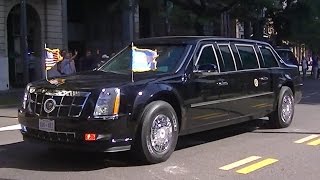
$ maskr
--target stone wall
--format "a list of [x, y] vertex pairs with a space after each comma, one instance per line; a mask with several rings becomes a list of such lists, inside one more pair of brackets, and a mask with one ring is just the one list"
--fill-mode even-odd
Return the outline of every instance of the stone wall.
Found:
[[[45, 43], [47, 43], [48, 47], [61, 48], [66, 48], [65, 38], [68, 37], [64, 34], [62, 19], [63, 19], [62, 6], [62, 0], [27, 0], [27, 4], [32, 6], [38, 14], [40, 18], [41, 26], [41, 44], [43, 48]], [[10, 88], [9, 81], [9, 71], [8, 54], [7, 47], [8, 49], [7, 36], [7, 19], [10, 12], [12, 8], [20, 3], [20, 0], [0, 0], [0, 65], [0, 90], [6, 90]], [[45, 64], [42, 62], [42, 66]]]

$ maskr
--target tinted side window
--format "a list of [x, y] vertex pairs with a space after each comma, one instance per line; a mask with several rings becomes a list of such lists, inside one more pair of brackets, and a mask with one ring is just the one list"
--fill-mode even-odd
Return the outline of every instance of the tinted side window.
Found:
[[259, 66], [255, 52], [253, 47], [251, 46], [239, 46], [238, 44], [237, 48], [239, 52], [240, 57], [243, 65], [243, 69], [254, 69], [259, 68]]
[[236, 70], [232, 54], [231, 53], [230, 49], [228, 45], [218, 45], [219, 48], [221, 53], [222, 58], [224, 62], [224, 71], [234, 71]]
[[200, 56], [200, 57], [197, 64], [197, 68], [199, 68], [199, 66], [208, 65], [212, 65], [212, 64], [216, 66], [217, 67], [218, 67], [216, 57], [212, 46], [207, 46], [203, 48], [201, 53]]
[[279, 67], [279, 66], [276, 59], [270, 49], [265, 48], [261, 47], [260, 49], [264, 60], [265, 66], [267, 68], [275, 67]]

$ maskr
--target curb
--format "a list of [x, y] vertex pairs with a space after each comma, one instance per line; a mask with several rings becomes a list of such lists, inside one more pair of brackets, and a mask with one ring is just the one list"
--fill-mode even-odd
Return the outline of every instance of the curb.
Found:
[[0, 105], [0, 109], [3, 108], [11, 108], [18, 107], [21, 105], [19, 104], [11, 104], [7, 105]]
[[0, 118], [19, 118], [16, 116], [1, 116], [0, 114]]

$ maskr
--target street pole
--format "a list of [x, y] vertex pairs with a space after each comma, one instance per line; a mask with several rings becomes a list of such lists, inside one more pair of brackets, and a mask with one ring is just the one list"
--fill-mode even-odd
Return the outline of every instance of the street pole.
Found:
[[20, 0], [20, 12], [21, 10], [20, 19], [20, 47], [21, 57], [23, 61], [24, 69], [24, 82], [25, 84], [29, 83], [29, 74], [28, 57], [28, 53], [27, 34], [27, 9], [26, 5], [27, 3], [26, 1], [28, 0]]

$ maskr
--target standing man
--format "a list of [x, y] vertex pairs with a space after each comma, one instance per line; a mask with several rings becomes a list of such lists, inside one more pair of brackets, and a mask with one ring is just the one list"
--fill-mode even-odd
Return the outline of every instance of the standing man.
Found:
[[319, 65], [318, 61], [319, 57], [315, 55], [314, 55], [312, 59], [312, 63], [313, 77], [315, 79], [317, 79], [318, 75], [318, 63]]
[[81, 67], [81, 71], [88, 71], [94, 69], [95, 64], [95, 60], [93, 54], [92, 56], [91, 50], [87, 50], [86, 52], [86, 56], [80, 59]]
[[302, 64], [303, 78], [304, 80], [306, 77], [306, 73], [308, 69], [308, 61], [307, 60], [303, 55], [302, 60]]

